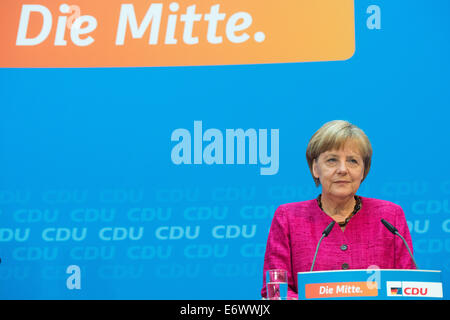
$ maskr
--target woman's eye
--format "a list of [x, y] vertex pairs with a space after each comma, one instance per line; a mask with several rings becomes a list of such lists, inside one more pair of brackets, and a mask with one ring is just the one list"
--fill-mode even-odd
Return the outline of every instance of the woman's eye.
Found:
[[326, 161], [332, 163], [338, 161], [334, 158], [331, 158]]

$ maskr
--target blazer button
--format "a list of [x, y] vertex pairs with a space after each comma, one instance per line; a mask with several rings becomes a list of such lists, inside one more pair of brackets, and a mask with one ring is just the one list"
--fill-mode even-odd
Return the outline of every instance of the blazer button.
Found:
[[342, 265], [342, 269], [345, 270], [349, 268], [349, 265], [347, 263], [343, 263]]
[[349, 248], [348, 247], [346, 244], [342, 244], [344, 245], [341, 245], [340, 249], [343, 251], [345, 251]]

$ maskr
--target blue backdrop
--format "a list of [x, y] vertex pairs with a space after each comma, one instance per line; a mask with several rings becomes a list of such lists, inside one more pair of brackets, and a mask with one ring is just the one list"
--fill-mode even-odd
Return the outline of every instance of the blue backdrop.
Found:
[[[443, 270], [444, 294], [449, 290], [450, 243], [449, 106], [450, 6], [449, 1], [360, 1], [355, 2], [356, 52], [348, 61], [259, 65], [154, 68], [44, 69], [1, 69], [0, 122], [0, 299], [259, 299], [266, 239], [274, 211], [282, 203], [312, 199], [320, 193], [310, 176], [305, 157], [306, 146], [312, 134], [325, 122], [335, 119], [345, 119], [361, 127], [370, 138], [374, 151], [371, 172], [360, 188], [360, 195], [394, 201], [403, 207], [411, 231], [416, 259], [420, 268]], [[261, 165], [249, 164], [220, 165], [175, 165], [171, 159], [173, 131], [182, 127], [194, 133], [194, 121], [202, 121], [203, 132], [214, 127], [225, 135], [226, 129], [279, 129], [279, 169], [276, 175], [260, 175]], [[369, 15], [366, 10], [371, 3], [381, 7], [381, 29], [369, 29], [366, 24]], [[81, 288], [71, 288], [67, 267], [77, 265], [81, 273]]]

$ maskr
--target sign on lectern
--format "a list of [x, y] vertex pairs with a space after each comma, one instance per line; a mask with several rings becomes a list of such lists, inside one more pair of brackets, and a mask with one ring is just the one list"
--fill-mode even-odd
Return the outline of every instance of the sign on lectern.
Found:
[[324, 271], [302, 272], [298, 273], [298, 300], [313, 299], [380, 299], [384, 300], [397, 299], [443, 299], [443, 291], [441, 271], [433, 270], [411, 270], [389, 269], [365, 269], [361, 270], [346, 270]]

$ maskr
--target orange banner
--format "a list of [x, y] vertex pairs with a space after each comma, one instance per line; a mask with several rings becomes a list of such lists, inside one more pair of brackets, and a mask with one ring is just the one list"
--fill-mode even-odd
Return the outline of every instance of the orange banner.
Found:
[[378, 296], [378, 290], [376, 282], [341, 282], [337, 283], [323, 283], [305, 284], [305, 295], [306, 299], [319, 298], [353, 297]]
[[348, 60], [355, 52], [354, 18], [354, 0], [264, 0], [228, 0], [224, 1], [192, 0], [163, 1], [111, 0], [102, 1], [78, 0], [72, 3], [52, 0], [0, 0], [1, 67], [123, 67], [216, 65]]

